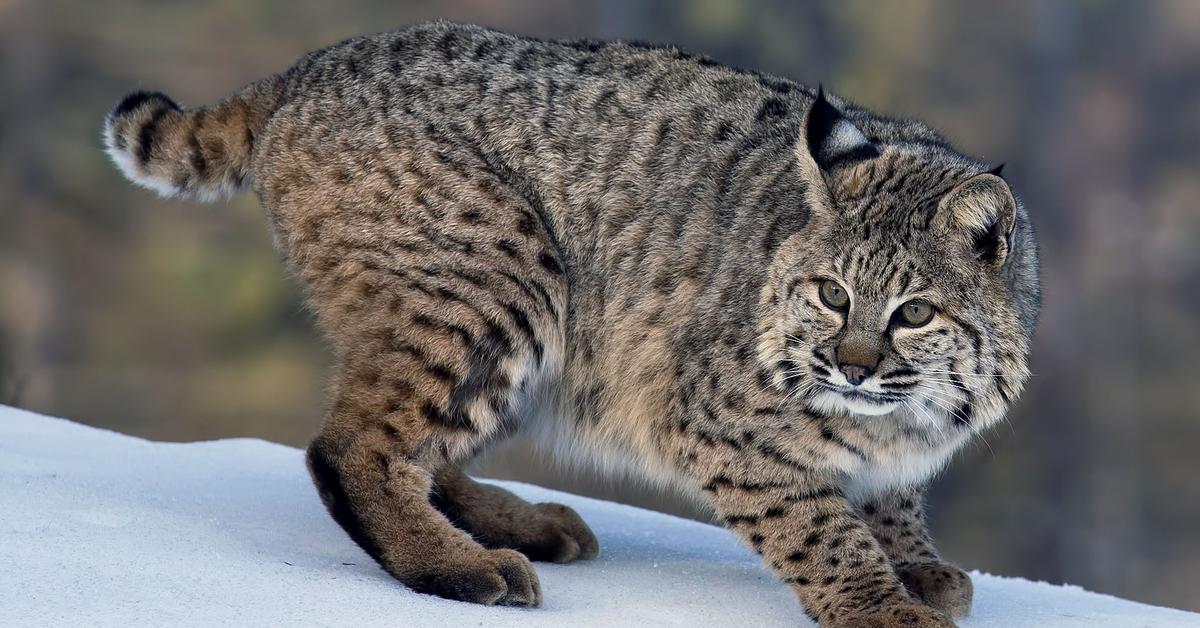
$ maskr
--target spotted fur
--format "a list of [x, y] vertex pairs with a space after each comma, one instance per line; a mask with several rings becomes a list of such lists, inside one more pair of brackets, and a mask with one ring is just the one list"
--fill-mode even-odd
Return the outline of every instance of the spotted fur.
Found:
[[[923, 524], [920, 489], [959, 446], [1000, 418], [1021, 392], [1038, 302], [1036, 251], [1028, 217], [997, 170], [962, 155], [922, 123], [885, 118], [789, 80], [735, 69], [673, 48], [622, 42], [545, 42], [471, 26], [437, 22], [348, 41], [310, 54], [285, 73], [254, 84], [215, 108], [183, 109], [159, 94], [134, 94], [117, 107], [105, 123], [109, 153], [131, 179], [163, 192], [205, 198], [252, 183], [336, 357], [332, 402], [320, 434], [308, 449], [309, 469], [334, 519], [390, 573], [414, 590], [485, 604], [537, 605], [542, 597], [530, 559], [565, 561], [595, 556], [599, 546], [578, 516], [563, 506], [530, 504], [464, 477], [457, 469], [486, 446], [514, 436], [531, 436], [563, 456], [631, 471], [702, 498], [797, 594], [806, 611], [826, 625], [948, 625], [970, 607], [970, 579], [941, 561]], [[937, 308], [933, 321], [917, 330], [895, 324], [897, 307], [915, 297]], [[845, 309], [828, 308], [817, 293], [823, 280], [836, 280], [849, 295]]]

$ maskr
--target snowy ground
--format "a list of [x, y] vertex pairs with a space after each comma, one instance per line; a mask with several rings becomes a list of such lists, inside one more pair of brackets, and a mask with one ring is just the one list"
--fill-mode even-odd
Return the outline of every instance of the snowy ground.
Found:
[[[297, 449], [256, 440], [232, 440], [186, 444], [155, 443], [0, 406], [0, 626], [321, 626], [642, 626], [809, 625], [791, 593], [760, 566], [759, 560], [722, 529], [646, 511], [514, 483], [504, 485], [529, 499], [562, 501], [576, 508], [599, 535], [603, 551], [599, 560], [569, 565], [538, 564], [546, 604], [540, 609], [485, 608], [412, 593], [389, 578], [338, 529], [319, 504]], [[1200, 626], [1200, 615], [1139, 604], [1071, 588], [974, 573], [976, 597], [974, 614], [962, 626]]]

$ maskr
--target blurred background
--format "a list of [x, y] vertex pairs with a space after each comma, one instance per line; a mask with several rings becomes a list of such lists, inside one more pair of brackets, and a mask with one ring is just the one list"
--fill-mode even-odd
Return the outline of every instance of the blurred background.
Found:
[[[1200, 368], [1200, 2], [1046, 1], [961, 2], [903, 1], [760, 2], [599, 0], [588, 2], [466, 0], [438, 2], [272, 0], [257, 2], [0, 0], [0, 401], [152, 439], [190, 440], [249, 435], [301, 446], [318, 426], [327, 356], [276, 253], [252, 194], [209, 206], [162, 200], [124, 181], [100, 152], [100, 119], [121, 96], [134, 88], [162, 89], [184, 104], [212, 103], [244, 83], [284, 69], [305, 52], [356, 35], [440, 16], [546, 37], [634, 38], [676, 44], [733, 63], [825, 86], [881, 113], [920, 117], [950, 136], [961, 149], [1006, 167], [1041, 233], [1045, 303], [1028, 390], [1011, 417], [962, 454], [934, 486], [930, 512], [944, 555], [968, 568], [1072, 584], [1148, 602], [1200, 610]], [[693, 516], [691, 505], [637, 485], [546, 465], [542, 456], [519, 446], [481, 462], [479, 474], [522, 479]]]

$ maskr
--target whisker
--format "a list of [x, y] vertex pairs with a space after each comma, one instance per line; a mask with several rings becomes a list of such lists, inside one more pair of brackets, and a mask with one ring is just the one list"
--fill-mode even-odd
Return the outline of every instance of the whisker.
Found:
[[[955, 375], [968, 377], [987, 378], [1005, 378], [1012, 377], [1012, 375], [1002, 374], [985, 374], [962, 372], [958, 371], [942, 370], [928, 369], [923, 372], [934, 374]], [[1036, 376], [1032, 373], [1029, 373], [1028, 376]]]
[[969, 392], [975, 392], [966, 387], [965, 383], [953, 380], [936, 378], [925, 378], [923, 382], [932, 382], [946, 384], [959, 389]]
[[994, 449], [990, 445], [990, 444], [985, 437], [982, 432], [977, 432], [977, 434], [982, 441], [989, 450], [990, 455], [995, 459], [995, 453]]
[[926, 409], [919, 404], [912, 404], [913, 400], [911, 398], [908, 402], [907, 400], [904, 405], [920, 412], [924, 419], [937, 430], [939, 436], [943, 436], [943, 431], [941, 425], [930, 415]]
[[926, 398], [933, 402], [956, 419], [965, 423], [969, 423], [969, 418], [956, 407], [962, 402], [960, 400], [949, 397], [939, 391], [926, 390]]
[[790, 391], [784, 397], [777, 406], [776, 413], [778, 413], [783, 407], [786, 404], [794, 398], [799, 398], [809, 392], [817, 383], [816, 378], [812, 378], [803, 381]]
[[942, 409], [958, 419], [969, 423], [969, 419], [953, 406], [961, 401], [947, 396], [943, 391], [939, 391], [929, 387], [925, 387], [926, 397], [937, 405]]
[[922, 419], [923, 418], [932, 425], [941, 433], [941, 428], [928, 412], [919, 404], [914, 403], [915, 399], [911, 399], [905, 403], [905, 406], [914, 410], [914, 414], [920, 411]]
[[[948, 408], [932, 397], [926, 397], [929, 399], [939, 407], [964, 421], [968, 420], [959, 411], [953, 408]], [[994, 459], [995, 456], [995, 452], [981, 430], [975, 433], [985, 445], [988, 449], [990, 454]]]

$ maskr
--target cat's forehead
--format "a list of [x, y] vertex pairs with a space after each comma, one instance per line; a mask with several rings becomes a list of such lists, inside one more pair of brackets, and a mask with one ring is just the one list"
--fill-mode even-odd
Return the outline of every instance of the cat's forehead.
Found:
[[868, 220], [884, 225], [903, 226], [915, 216], [925, 216], [934, 209], [941, 198], [959, 184], [986, 169], [984, 165], [970, 160], [957, 153], [939, 146], [919, 144], [899, 144], [884, 147], [879, 156], [840, 168], [830, 173], [831, 190], [843, 216], [851, 219]]
[[831, 271], [846, 281], [860, 293], [870, 293], [885, 297], [919, 292], [973, 281], [972, 269], [976, 266], [948, 238], [940, 237], [930, 229], [922, 211], [910, 208], [883, 217], [870, 215], [844, 216], [830, 235], [826, 250]]
[[914, 246], [898, 239], [873, 235], [842, 248], [830, 259], [831, 271], [846, 281], [859, 295], [874, 295], [883, 298], [922, 291], [931, 287], [938, 272], [931, 262], [932, 256], [923, 250], [924, 246]]
[[986, 170], [984, 166], [953, 154], [948, 155], [923, 147], [901, 150], [887, 150], [880, 157], [849, 166], [831, 174], [831, 192], [836, 209], [830, 244], [844, 255], [859, 254], [897, 260], [910, 260], [917, 264], [945, 259], [950, 253], [947, 240], [936, 233], [935, 215], [943, 198], [959, 185]]

